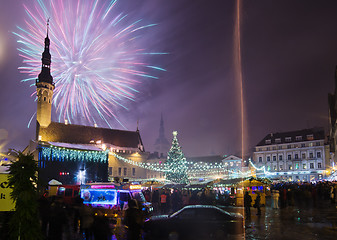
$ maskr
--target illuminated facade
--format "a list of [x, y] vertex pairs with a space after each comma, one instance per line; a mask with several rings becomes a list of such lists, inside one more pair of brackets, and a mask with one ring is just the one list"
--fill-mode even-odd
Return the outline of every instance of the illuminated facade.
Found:
[[326, 144], [324, 130], [320, 128], [313, 128], [296, 131], [277, 133], [272, 133], [268, 135], [256, 145], [253, 156], [253, 160], [257, 169], [257, 175], [288, 181], [305, 181], [307, 182], [321, 179], [326, 176], [326, 171], [330, 166], [330, 161], [329, 146]]

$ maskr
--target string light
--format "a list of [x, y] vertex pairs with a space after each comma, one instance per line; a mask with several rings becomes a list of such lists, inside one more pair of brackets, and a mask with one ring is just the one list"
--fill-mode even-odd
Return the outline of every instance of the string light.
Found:
[[107, 162], [108, 160], [108, 151], [96, 151], [80, 150], [70, 149], [53, 146], [52, 145], [50, 146], [41, 148], [41, 154], [43, 159], [51, 161], [84, 161], [103, 162]]

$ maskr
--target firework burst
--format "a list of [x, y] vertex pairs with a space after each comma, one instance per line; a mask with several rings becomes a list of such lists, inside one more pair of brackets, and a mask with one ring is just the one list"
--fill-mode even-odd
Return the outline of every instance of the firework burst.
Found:
[[23, 82], [32, 82], [31, 86], [35, 86], [35, 80], [41, 70], [41, 54], [43, 50], [43, 41], [46, 35], [46, 20], [50, 17], [49, 37], [51, 41], [52, 67], [51, 67], [55, 85], [53, 104], [55, 105], [56, 113], [59, 122], [66, 120], [75, 123], [77, 119], [83, 119], [90, 124], [97, 123], [98, 119], [103, 119], [109, 127], [113, 119], [123, 126], [114, 112], [120, 108], [127, 108], [125, 103], [136, 100], [137, 88], [146, 78], [157, 79], [155, 71], [165, 71], [164, 69], [148, 63], [150, 56], [164, 53], [147, 51], [144, 45], [145, 29], [155, 26], [156, 24], [143, 24], [143, 20], [132, 21], [128, 15], [121, 13], [116, 14], [114, 7], [118, 1], [82, 0], [66, 1], [61, 0], [51, 1], [36, 0], [31, 8], [24, 6], [27, 16], [25, 20], [25, 28], [19, 27], [17, 31], [13, 32], [17, 37], [20, 44], [19, 54], [23, 59], [23, 66], [19, 67], [20, 72], [29, 75]]

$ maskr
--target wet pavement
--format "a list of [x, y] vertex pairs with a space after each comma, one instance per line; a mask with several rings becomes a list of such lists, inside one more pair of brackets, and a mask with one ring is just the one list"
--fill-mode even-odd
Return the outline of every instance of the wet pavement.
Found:
[[[251, 218], [245, 220], [245, 233], [235, 236], [233, 236], [229, 239], [271, 239], [275, 240], [280, 239], [301, 239], [305, 240], [316, 239], [337, 239], [337, 209], [335, 204], [332, 204], [328, 201], [321, 201], [317, 207], [305, 206], [300, 208], [297, 206], [290, 206], [280, 209], [274, 209], [268, 206], [272, 205], [267, 202], [267, 206], [262, 208], [262, 216], [256, 216], [256, 209], [251, 208]], [[239, 207], [227, 207], [226, 210], [232, 212], [237, 212], [243, 214], [244, 209]]]

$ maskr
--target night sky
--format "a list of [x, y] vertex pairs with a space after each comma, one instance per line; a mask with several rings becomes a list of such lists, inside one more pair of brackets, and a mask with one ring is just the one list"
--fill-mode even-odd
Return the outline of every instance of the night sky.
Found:
[[[158, 133], [161, 112], [164, 117], [166, 138], [171, 142], [173, 130], [177, 130], [179, 141], [186, 156], [204, 156], [214, 154], [238, 154], [241, 147], [241, 134], [239, 86], [235, 79], [233, 58], [234, 50], [233, 38], [235, 13], [235, 1], [212, 0], [181, 0], [177, 1], [157, 0], [147, 0], [141, 1], [123, 0], [118, 3], [115, 10], [126, 13], [130, 16], [159, 24], [149, 34], [146, 48], [169, 53], [168, 55], [154, 57], [152, 61], [168, 70], [159, 74], [159, 80], [147, 80], [140, 86], [136, 101], [128, 104], [129, 111], [120, 109], [117, 114], [128, 130], [136, 130], [138, 119], [140, 132], [146, 150], [151, 152]], [[247, 146], [251, 148], [270, 132], [288, 131], [321, 126], [328, 130], [328, 93], [334, 92], [334, 78], [337, 61], [337, 1], [297, 1], [243, 0], [241, 15], [241, 40], [243, 79]], [[22, 58], [18, 55], [16, 38], [12, 32], [16, 30], [16, 26], [24, 26], [25, 13], [22, 4], [30, 5], [33, 1], [23, 0], [8, 1], [0, 0], [0, 77], [1, 81], [0, 96], [1, 107], [0, 128], [0, 143], [4, 152], [10, 147], [22, 151], [34, 137], [35, 124], [27, 128], [29, 120], [36, 110], [36, 103], [31, 95], [35, 91], [29, 84], [20, 82], [25, 76], [19, 72], [18, 67], [22, 65]], [[114, 128], [123, 129], [112, 120]], [[51, 39], [51, 53], [53, 58], [53, 39]]]

